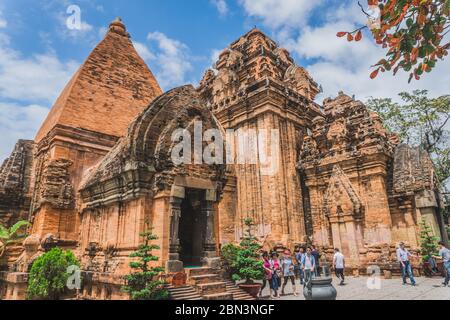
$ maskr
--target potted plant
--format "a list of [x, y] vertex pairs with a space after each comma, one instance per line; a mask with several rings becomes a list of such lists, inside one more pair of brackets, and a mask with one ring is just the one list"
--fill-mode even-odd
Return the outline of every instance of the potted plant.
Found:
[[245, 219], [244, 222], [246, 229], [243, 239], [240, 244], [233, 253], [234, 255], [234, 260], [231, 264], [231, 267], [234, 272], [231, 278], [235, 281], [240, 281], [244, 280], [246, 281], [238, 285], [240, 288], [256, 298], [261, 288], [261, 284], [256, 284], [253, 280], [261, 280], [264, 278], [265, 274], [262, 260], [260, 259], [259, 252], [262, 247], [257, 241], [256, 237], [252, 236], [252, 231], [253, 223], [252, 219]]
[[434, 236], [432, 229], [425, 220], [422, 220], [421, 225], [420, 235], [421, 241], [421, 247], [420, 252], [422, 259], [422, 264], [423, 270], [426, 276], [430, 277], [437, 273], [438, 273], [438, 267], [436, 262], [433, 257], [438, 255], [438, 238]]

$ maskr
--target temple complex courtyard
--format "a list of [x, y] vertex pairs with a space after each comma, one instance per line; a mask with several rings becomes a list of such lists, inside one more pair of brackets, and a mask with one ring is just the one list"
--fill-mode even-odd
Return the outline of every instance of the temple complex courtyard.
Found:
[[[367, 285], [368, 277], [347, 277], [345, 286], [338, 286], [339, 282], [337, 278], [333, 278], [333, 284], [338, 292], [337, 300], [450, 300], [450, 287], [442, 287], [443, 278], [428, 278], [422, 277], [416, 278], [417, 284], [416, 288], [410, 285], [403, 286], [401, 278], [385, 279], [380, 279], [381, 287], [377, 289], [370, 290]], [[302, 292], [295, 298], [292, 293], [292, 288], [289, 283], [286, 288], [286, 295], [282, 296], [280, 300], [305, 300]], [[266, 288], [263, 293], [264, 299], [268, 299], [270, 289]]]

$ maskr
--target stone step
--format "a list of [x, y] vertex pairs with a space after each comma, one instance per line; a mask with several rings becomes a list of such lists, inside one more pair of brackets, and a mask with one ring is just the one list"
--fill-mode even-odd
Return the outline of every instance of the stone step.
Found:
[[178, 300], [176, 301], [183, 300], [187, 301], [196, 300], [203, 300], [201, 296], [197, 293], [195, 294], [190, 295], [186, 295], [172, 296], [173, 301], [174, 300]]
[[202, 298], [198, 292], [194, 289], [195, 288], [190, 286], [180, 287], [175, 287], [169, 286], [167, 288], [170, 294], [171, 299], [174, 300], [202, 300]]
[[187, 290], [193, 290], [193, 288], [189, 286], [186, 286], [182, 287], [168, 287], [168, 291], [169, 290], [173, 292], [183, 292]]
[[234, 298], [233, 294], [228, 292], [223, 292], [225, 293], [219, 293], [215, 294], [205, 295], [203, 297], [204, 300], [212, 301], [219, 300], [233, 300]]
[[207, 274], [203, 275], [191, 276], [188, 281], [188, 283], [195, 286], [195, 285], [208, 283], [212, 283], [217, 282], [221, 280], [219, 275], [215, 274]]
[[225, 293], [226, 291], [226, 282], [222, 281], [220, 282], [216, 282], [201, 284], [196, 285], [197, 292], [202, 296], [216, 294], [221, 293]]
[[214, 272], [212, 268], [204, 267], [200, 267], [202, 268], [197, 268], [185, 269], [185, 273], [186, 272], [188, 278], [195, 276], [211, 274], [214, 274]]
[[227, 292], [233, 293], [234, 300], [235, 300], [253, 301], [257, 299], [254, 298], [246, 292], [234, 284], [235, 283], [231, 281], [227, 281], [229, 282], [226, 282], [226, 286]]

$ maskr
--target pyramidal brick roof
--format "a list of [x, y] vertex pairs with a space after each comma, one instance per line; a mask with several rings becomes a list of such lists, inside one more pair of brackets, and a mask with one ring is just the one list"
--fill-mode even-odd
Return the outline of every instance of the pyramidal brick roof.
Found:
[[54, 105], [35, 138], [35, 142], [40, 142], [55, 126], [60, 125], [83, 129], [119, 137], [123, 136], [132, 120], [148, 106], [153, 99], [162, 94], [162, 90], [148, 67], [135, 50], [125, 26], [119, 17], [110, 24], [109, 30], [104, 38], [91, 53], [67, 85]]

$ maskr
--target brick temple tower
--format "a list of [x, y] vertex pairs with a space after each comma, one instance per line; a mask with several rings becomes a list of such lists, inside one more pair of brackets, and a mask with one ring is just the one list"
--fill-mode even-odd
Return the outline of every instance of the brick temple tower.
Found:
[[162, 92], [152, 73], [136, 51], [124, 24], [118, 18], [110, 24], [108, 33], [92, 52], [62, 92], [36, 136], [35, 143], [34, 176], [36, 180], [31, 205], [30, 218], [33, 223], [32, 233], [42, 237], [48, 234], [55, 236], [62, 244], [66, 243], [70, 247], [77, 240], [79, 221], [76, 198], [79, 185], [86, 170], [95, 165], [126, 132], [128, 125], [150, 102]]
[[[272, 244], [280, 242], [287, 244], [306, 242], [307, 229], [303, 207], [302, 186], [296, 170], [298, 151], [308, 130], [308, 126], [315, 117], [322, 114], [319, 106], [313, 102], [320, 90], [319, 85], [315, 83], [304, 68], [297, 66], [286, 50], [278, 47], [276, 43], [259, 30], [255, 28], [232, 44], [221, 53], [216, 64], [217, 73], [211, 70], [206, 72], [199, 89], [214, 114], [225, 129], [232, 129], [250, 134], [264, 132], [267, 138], [263, 146], [259, 143], [258, 147], [250, 149], [239, 142], [239, 134], [235, 138], [235, 161], [239, 161], [240, 151], [248, 155], [249, 150], [256, 150], [256, 161], [247, 161], [235, 166], [236, 182], [235, 191], [225, 192], [223, 203], [237, 203], [237, 216], [234, 221], [239, 224], [245, 217], [251, 217], [257, 223], [259, 236]], [[267, 171], [268, 162], [264, 163], [259, 155], [265, 146], [272, 167]], [[239, 237], [240, 230], [234, 235], [230, 233], [223, 241], [231, 241], [233, 236]], [[279, 139], [272, 137], [272, 130], [279, 132]], [[280, 159], [274, 158], [277, 150]], [[270, 151], [272, 144], [276, 148]], [[236, 199], [227, 199], [227, 195]]]

